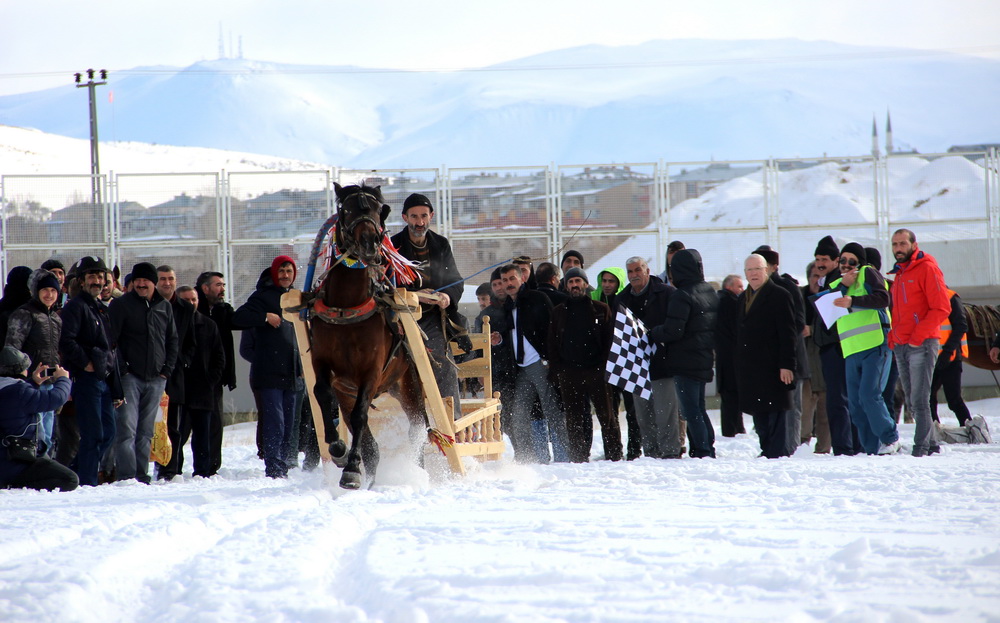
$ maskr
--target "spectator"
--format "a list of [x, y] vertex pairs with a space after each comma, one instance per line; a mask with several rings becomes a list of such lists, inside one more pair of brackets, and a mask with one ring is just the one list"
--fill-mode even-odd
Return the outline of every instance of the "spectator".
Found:
[[895, 275], [892, 291], [892, 326], [888, 339], [899, 368], [900, 378], [915, 420], [913, 456], [920, 457], [938, 453], [940, 449], [930, 410], [930, 387], [939, 346], [940, 328], [952, 311], [942, 273], [934, 258], [919, 249], [913, 231], [899, 228], [892, 236], [892, 248], [896, 264], [890, 274]]
[[554, 306], [564, 303], [569, 299], [569, 294], [559, 290], [560, 281], [559, 270], [553, 263], [548, 262], [544, 262], [539, 264], [535, 274], [538, 285], [536, 289], [546, 295], [550, 300]]
[[672, 283], [677, 289], [670, 297], [665, 321], [661, 324], [647, 327], [652, 340], [666, 352], [666, 360], [669, 371], [673, 373], [675, 389], [682, 417], [686, 420], [690, 447], [689, 453], [692, 458], [715, 458], [714, 438], [715, 434], [705, 408], [705, 385], [712, 380], [714, 338], [718, 303], [718, 296], [712, 286], [705, 282], [701, 255], [696, 249], [682, 249], [673, 256], [671, 264]]
[[271, 478], [285, 478], [290, 467], [297, 463], [297, 452], [293, 452], [291, 444], [295, 422], [296, 393], [304, 387], [303, 372], [293, 325], [281, 316], [280, 297], [291, 288], [296, 276], [296, 265], [290, 257], [282, 255], [273, 260], [270, 269], [266, 269], [258, 281], [256, 290], [244, 305], [237, 309], [233, 317], [234, 324], [248, 330], [252, 335], [246, 354], [241, 343], [241, 355], [248, 356], [251, 363], [251, 387], [259, 393], [261, 406], [258, 416], [258, 426], [261, 431], [261, 443], [266, 475]]
[[744, 290], [743, 278], [738, 275], [732, 274], [725, 277], [722, 283], [722, 288], [718, 293], [718, 304], [715, 337], [716, 363], [716, 381], [717, 391], [720, 397], [720, 406], [721, 432], [723, 437], [733, 437], [746, 432], [740, 407], [735, 365], [735, 352], [739, 314], [737, 300]]
[[479, 285], [476, 290], [477, 303], [480, 311], [484, 310], [491, 305], [492, 299], [492, 290], [490, 284], [487, 282]]
[[[898, 383], [898, 367], [894, 357], [890, 356], [890, 365], [889, 374], [885, 389], [883, 392], [883, 400], [889, 412], [893, 417], [895, 422], [898, 424], [899, 419], [896, 407], [896, 391]], [[881, 273], [882, 267], [881, 254], [875, 247], [865, 247], [865, 254], [870, 266]], [[887, 289], [891, 289], [892, 281], [883, 274], [882, 276], [887, 285]]]
[[194, 307], [187, 301], [176, 297], [177, 283], [176, 273], [170, 265], [162, 265], [156, 268], [157, 274], [156, 289], [158, 294], [170, 304], [176, 329], [178, 344], [178, 357], [177, 362], [166, 384], [166, 392], [169, 398], [167, 425], [168, 435], [171, 442], [171, 458], [166, 466], [154, 465], [157, 479], [169, 480], [183, 472], [183, 454], [182, 447], [187, 434], [182, 434], [182, 425], [188, 427], [184, 413], [186, 402], [186, 378], [187, 370], [195, 356], [197, 345], [193, 329], [193, 318], [196, 312]]
[[221, 468], [222, 460], [223, 427], [222, 416], [223, 411], [222, 392], [223, 387], [227, 387], [231, 393], [237, 386], [235, 366], [235, 348], [233, 332], [235, 328], [232, 320], [235, 309], [225, 300], [226, 292], [226, 284], [222, 273], [207, 271], [200, 274], [195, 282], [198, 293], [198, 311], [207, 316], [215, 323], [218, 329], [225, 357], [225, 366], [220, 384], [215, 390], [215, 406], [211, 414], [210, 441], [210, 448], [212, 464], [211, 474], [215, 474]]
[[[651, 360], [649, 374], [652, 385], [652, 394], [649, 400], [643, 399], [637, 392], [633, 397], [642, 439], [642, 447], [646, 456], [657, 458], [680, 458], [682, 454], [678, 410], [673, 375], [668, 366], [665, 348], [657, 348]], [[663, 324], [667, 318], [669, 302], [676, 288], [651, 277], [647, 262], [641, 257], [632, 257], [625, 262], [630, 286], [619, 295], [618, 303], [627, 308], [648, 328]]]
[[[32, 298], [13, 313], [9, 320], [6, 345], [23, 352], [29, 357], [32, 366], [36, 367], [42, 363], [47, 368], [53, 368], [59, 365], [59, 340], [62, 324], [61, 318], [56, 312], [56, 306], [60, 299], [60, 285], [55, 275], [47, 270], [40, 269], [33, 272], [29, 282]], [[38, 414], [40, 419], [38, 430], [42, 454], [51, 455], [53, 448], [53, 428], [55, 411], [45, 411]], [[53, 387], [50, 381], [39, 386], [40, 391], [48, 391]]]
[[117, 431], [114, 451], [117, 480], [135, 479], [147, 484], [151, 481], [148, 471], [150, 447], [155, 419], [167, 381], [178, 362], [178, 338], [171, 306], [156, 289], [157, 273], [155, 266], [145, 261], [134, 265], [131, 273], [133, 290], [112, 302], [109, 308], [112, 324], [112, 342], [117, 351], [125, 402], [117, 410]]
[[890, 454], [900, 451], [898, 430], [886, 407], [882, 396], [890, 365], [890, 352], [886, 343], [889, 320], [886, 310], [889, 304], [888, 290], [879, 272], [868, 265], [864, 247], [852, 241], [842, 248], [840, 257], [841, 279], [830, 284], [831, 289], [839, 290], [842, 295], [832, 302], [835, 306], [849, 310], [849, 314], [838, 319], [836, 323], [845, 360], [848, 395], [852, 420], [856, 428], [862, 449], [868, 454]]
[[[560, 269], [563, 275], [562, 279], [559, 282], [558, 287], [559, 291], [568, 294], [568, 289], [566, 285], [566, 279], [565, 274], [571, 268], [575, 267], [586, 270], [584, 257], [579, 251], [573, 250], [567, 250], [564, 254], [560, 263]], [[588, 296], [591, 296], [595, 289], [594, 287], [588, 284], [586, 290]]]
[[548, 441], [540, 430], [535, 434], [539, 438], [532, 440], [533, 430], [530, 421], [532, 405], [536, 397], [540, 400], [552, 443], [555, 462], [568, 461], [568, 444], [565, 417], [557, 401], [555, 389], [549, 380], [549, 363], [548, 336], [552, 304], [544, 294], [530, 289], [521, 281], [522, 271], [518, 266], [509, 263], [500, 270], [508, 298], [504, 306], [510, 320], [505, 334], [493, 333], [493, 344], [509, 343], [512, 347], [516, 369], [513, 410], [509, 432], [517, 461], [549, 463]]
[[[111, 345], [110, 311], [96, 300], [104, 286], [107, 269], [101, 257], [87, 256], [80, 260], [75, 277], [81, 285], [78, 292], [67, 303], [62, 312], [62, 326], [59, 347], [63, 362], [74, 379], [72, 395], [79, 432], [79, 448], [76, 457], [76, 472], [82, 485], [98, 485], [99, 464], [116, 437], [116, 420], [115, 407], [124, 397], [115, 354]], [[66, 437], [60, 428], [60, 455], [62, 459]]]
[[[511, 431], [514, 399], [514, 389], [516, 373], [512, 350], [508, 341], [501, 344], [491, 345], [492, 369], [492, 384], [495, 392], [499, 392], [501, 396], [501, 420], [503, 430]], [[499, 267], [491, 273], [490, 283], [492, 294], [491, 305], [481, 311], [475, 320], [474, 326], [477, 333], [483, 332], [483, 317], [488, 316], [490, 320], [491, 333], [502, 335], [510, 330], [510, 319], [504, 307], [507, 297], [503, 284]]]
[[61, 310], [65, 303], [65, 290], [66, 273], [64, 264], [59, 259], [51, 258], [41, 264], [40, 268], [48, 271], [55, 275], [59, 285], [59, 296], [55, 305], [56, 311]]
[[[6, 346], [0, 352], [0, 435], [4, 448], [0, 450], [0, 488], [27, 488], [32, 489], [70, 491], [77, 488], [79, 480], [71, 470], [44, 456], [38, 456], [34, 430], [37, 425], [36, 413], [55, 410], [68, 400], [71, 387], [68, 371], [57, 365], [51, 377], [44, 374], [46, 367], [42, 362], [36, 365], [32, 378], [33, 384], [26, 381], [24, 375], [30, 363], [27, 356], [16, 349]], [[51, 391], [40, 391], [37, 386], [50, 381], [53, 385]]]
[[679, 251], [685, 249], [684, 243], [676, 239], [668, 244], [665, 256], [665, 266], [663, 272], [658, 275], [658, 277], [664, 284], [672, 284], [670, 266], [673, 256]]
[[[812, 438], [816, 438], [814, 453], [827, 455], [831, 450], [830, 428], [827, 413], [826, 388], [823, 374], [819, 347], [813, 338], [813, 330], [817, 313], [815, 308], [810, 302], [806, 307], [806, 326], [805, 339], [806, 355], [809, 359], [810, 378], [804, 380], [802, 390], [803, 402], [801, 443], [808, 444]], [[807, 265], [808, 284], [802, 288], [803, 298], [807, 300], [821, 291], [819, 284], [821, 276], [814, 260]]]
[[32, 298], [28, 283], [33, 270], [26, 266], [17, 266], [8, 271], [6, 283], [3, 289], [3, 296], [0, 300], [0, 344], [5, 343], [9, 319], [13, 312], [26, 303]]
[[736, 355], [741, 410], [752, 415], [763, 457], [774, 458], [790, 455], [786, 437], [787, 427], [785, 421], [791, 405], [791, 392], [794, 387], [795, 347], [795, 318], [791, 296], [781, 287], [768, 278], [766, 261], [761, 255], [751, 254], [744, 263], [747, 288], [739, 298], [739, 325], [737, 338]]
[[940, 338], [940, 348], [932, 379], [930, 393], [930, 404], [933, 420], [939, 422], [937, 411], [937, 391], [943, 387], [948, 405], [962, 426], [971, 418], [970, 412], [962, 397], [962, 360], [968, 357], [968, 346], [966, 335], [968, 325], [964, 307], [960, 297], [951, 289], [946, 290], [951, 306], [951, 311], [948, 318], [941, 327]]
[[[191, 320], [191, 329], [196, 347], [185, 375], [185, 404], [178, 429], [180, 433], [177, 454], [177, 474], [183, 473], [183, 446], [190, 434], [193, 457], [193, 476], [210, 477], [216, 473], [211, 454], [211, 434], [212, 414], [216, 408], [216, 394], [226, 367], [225, 353], [217, 325], [206, 314], [194, 313]], [[197, 292], [192, 286], [182, 286], [176, 290], [176, 296], [196, 309], [199, 303]]]
[[617, 418], [613, 416], [604, 372], [613, 330], [613, 320], [609, 306], [591, 299], [587, 294], [588, 280], [585, 272], [580, 267], [571, 267], [565, 276], [570, 295], [568, 301], [553, 308], [548, 338], [551, 373], [555, 378], [565, 406], [569, 461], [588, 462], [593, 439], [592, 405], [601, 428], [605, 458], [614, 461], [622, 460], [621, 433]]

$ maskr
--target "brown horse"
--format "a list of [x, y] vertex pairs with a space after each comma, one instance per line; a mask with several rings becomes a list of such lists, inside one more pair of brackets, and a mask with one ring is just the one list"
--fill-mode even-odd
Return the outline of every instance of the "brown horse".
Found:
[[314, 392], [326, 422], [334, 422], [337, 415], [334, 399], [346, 417], [352, 440], [350, 451], [332, 426], [331, 456], [337, 465], [344, 468], [339, 486], [356, 490], [362, 485], [361, 466], [363, 461], [369, 485], [374, 479], [379, 459], [378, 446], [368, 424], [369, 406], [378, 395], [386, 391], [399, 400], [410, 421], [410, 437], [414, 442], [426, 428], [426, 417], [421, 386], [394, 323], [387, 320], [386, 313], [392, 314], [378, 298], [391, 288], [385, 283], [382, 248], [389, 206], [385, 205], [379, 187], [353, 186], [342, 187], [335, 183], [338, 211], [334, 248], [336, 260], [321, 284], [319, 295], [314, 303], [311, 322], [312, 360], [317, 379]]
[[1000, 370], [1000, 364], [993, 363], [988, 354], [993, 340], [1000, 328], [1000, 308], [993, 306], [964, 304], [968, 326], [966, 338], [968, 343], [968, 352], [967, 363], [975, 367], [987, 370]]

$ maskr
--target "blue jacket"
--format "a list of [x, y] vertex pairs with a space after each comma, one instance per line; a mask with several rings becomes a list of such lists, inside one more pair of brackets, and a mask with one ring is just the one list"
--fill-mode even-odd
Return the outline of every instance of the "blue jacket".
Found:
[[[70, 394], [71, 382], [65, 377], [56, 379], [50, 391], [43, 391], [25, 380], [8, 377], [0, 377], [0, 440], [9, 436], [18, 437], [35, 438], [38, 419], [37, 413], [56, 410], [65, 403]], [[17, 476], [27, 468], [29, 464], [9, 460], [6, 447], [0, 446], [0, 488], [5, 487]]]

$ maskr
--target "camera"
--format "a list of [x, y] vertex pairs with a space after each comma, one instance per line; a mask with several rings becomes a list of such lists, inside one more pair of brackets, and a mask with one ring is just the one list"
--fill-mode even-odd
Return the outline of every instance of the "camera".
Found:
[[49, 377], [53, 376], [56, 372], [58, 368], [52, 367], [48, 367], [43, 370], [43, 376]]

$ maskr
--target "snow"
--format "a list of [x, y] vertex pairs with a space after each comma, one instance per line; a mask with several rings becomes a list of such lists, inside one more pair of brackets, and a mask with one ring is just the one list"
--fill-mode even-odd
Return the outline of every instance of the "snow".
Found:
[[[223, 470], [213, 479], [185, 477], [149, 486], [128, 482], [62, 493], [0, 490], [0, 611], [5, 622], [176, 621], [438, 622], [517, 621], [996, 621], [1000, 602], [1000, 445], [945, 446], [941, 455], [917, 460], [905, 454], [883, 457], [837, 457], [813, 454], [806, 446], [787, 459], [760, 460], [754, 434], [717, 440], [718, 459], [519, 465], [506, 460], [481, 465], [468, 459], [465, 479], [444, 475], [441, 458], [429, 456], [425, 472], [400, 442], [405, 436], [391, 409], [380, 413], [383, 462], [372, 489], [350, 492], [337, 488], [338, 470], [294, 471], [288, 480], [267, 480], [253, 445], [253, 423], [227, 428]], [[973, 413], [983, 413], [994, 431], [1000, 431], [1000, 398], [969, 403]], [[912, 438], [913, 424], [899, 426], [903, 442]], [[600, 454], [599, 429], [595, 431], [594, 459]]]

